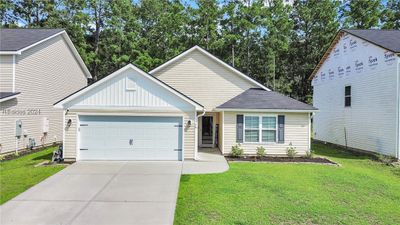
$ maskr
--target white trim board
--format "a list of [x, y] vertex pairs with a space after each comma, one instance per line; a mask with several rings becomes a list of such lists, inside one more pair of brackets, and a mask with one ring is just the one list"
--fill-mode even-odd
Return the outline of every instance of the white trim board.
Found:
[[41, 40], [21, 49], [16, 51], [0, 51], [0, 55], [15, 55], [21, 55], [23, 51], [27, 50], [33, 47], [51, 39], [59, 35], [62, 35], [67, 43], [68, 46], [71, 50], [80, 65], [84, 72], [87, 78], [92, 78], [91, 74], [90, 73], [82, 59], [71, 40], [65, 30], [64, 30], [60, 32]]
[[128, 69], [132, 69], [137, 72], [141, 75], [161, 86], [174, 94], [195, 107], [196, 110], [202, 110], [203, 106], [195, 102], [191, 99], [189, 98], [177, 91], [165, 84], [151, 75], [146, 73], [137, 67], [131, 64], [129, 64], [118, 70], [104, 78], [88, 87], [83, 89], [64, 99], [54, 105], [55, 108], [64, 108], [64, 104], [65, 104], [75, 99], [85, 93], [110, 80], [124, 72], [124, 71]]
[[260, 83], [249, 77], [233, 67], [224, 62], [210, 53], [200, 47], [196, 45], [196, 46], [193, 47], [187, 50], [174, 58], [159, 66], [149, 72], [149, 73], [153, 75], [158, 71], [169, 65], [182, 58], [188, 54], [195, 50], [197, 50], [209, 57], [213, 60], [220, 64], [235, 74], [265, 90], [270, 91], [270, 89], [269, 89]]
[[13, 59], [12, 72], [12, 92], [15, 92], [16, 82], [15, 84], [16, 79], [15, 72], [16, 68], [15, 70], [16, 59], [16, 55], [13, 55]]

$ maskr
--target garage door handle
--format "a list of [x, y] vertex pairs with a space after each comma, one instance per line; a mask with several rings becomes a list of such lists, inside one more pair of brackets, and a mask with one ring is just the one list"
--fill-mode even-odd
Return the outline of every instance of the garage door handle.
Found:
[[129, 145], [133, 145], [133, 139], [130, 139], [129, 141]]
[[182, 149], [174, 149], [174, 151], [182, 151]]
[[80, 148], [81, 152], [83, 150], [88, 150], [88, 148]]

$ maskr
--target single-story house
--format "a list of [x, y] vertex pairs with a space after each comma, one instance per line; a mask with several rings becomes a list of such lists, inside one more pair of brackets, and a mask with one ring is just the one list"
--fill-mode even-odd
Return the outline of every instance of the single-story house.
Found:
[[400, 158], [400, 109], [400, 92], [400, 30], [372, 30], [344, 29], [339, 31], [311, 75], [313, 90], [313, 106], [320, 108], [314, 117], [314, 137], [318, 140], [358, 150], [368, 151]]
[[0, 154], [7, 154], [11, 152], [32, 147], [36, 145], [50, 144], [54, 142], [61, 142], [63, 138], [63, 110], [52, 107], [54, 102], [77, 90], [87, 86], [87, 79], [92, 77], [65, 30], [61, 29], [28, 29], [24, 28], [8, 29], [0, 29]]
[[285, 155], [288, 146], [292, 144], [300, 156], [310, 150], [310, 115], [316, 108], [270, 90], [266, 87], [199, 47], [195, 46], [147, 73], [131, 64], [124, 67], [95, 83], [55, 103], [55, 107], [64, 109], [64, 158], [71, 160], [174, 160], [197, 159], [200, 148], [218, 148], [222, 154], [230, 154], [231, 147], [239, 143], [246, 154], [256, 154], [257, 146], [264, 146], [268, 155]]

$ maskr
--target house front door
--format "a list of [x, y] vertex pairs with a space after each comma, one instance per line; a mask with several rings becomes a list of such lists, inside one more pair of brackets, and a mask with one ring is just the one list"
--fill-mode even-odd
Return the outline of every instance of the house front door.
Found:
[[201, 133], [200, 141], [201, 139], [200, 147], [213, 147], [214, 145], [214, 125], [213, 116], [205, 116], [201, 117], [201, 122], [200, 129], [201, 127], [200, 135]]

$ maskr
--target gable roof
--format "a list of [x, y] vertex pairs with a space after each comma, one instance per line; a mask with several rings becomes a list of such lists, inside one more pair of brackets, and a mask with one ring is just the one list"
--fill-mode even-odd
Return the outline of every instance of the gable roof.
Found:
[[349, 29], [343, 29], [343, 31], [370, 42], [381, 47], [391, 51], [395, 53], [400, 53], [400, 30], [385, 30], [371, 29], [367, 30]]
[[21, 29], [0, 29], [0, 51], [17, 51], [22, 49], [42, 40], [64, 31], [64, 29], [25, 29], [19, 28]]
[[55, 108], [64, 108], [63, 106], [64, 104], [73, 100], [102, 84], [112, 79], [128, 69], [132, 69], [136, 71], [141, 75], [147, 78], [163, 87], [169, 91], [182, 99], [192, 105], [195, 106], [196, 110], [200, 110], [204, 108], [201, 104], [192, 99], [180, 92], [165, 83], [153, 76], [145, 72], [132, 64], [128, 64], [120, 69], [91, 85], [81, 89], [75, 92], [60, 100], [53, 104]]
[[204, 49], [196, 45], [196, 46], [193, 47], [189, 49], [174, 57], [168, 61], [150, 71], [149, 73], [154, 75], [156, 72], [166, 67], [171, 64], [187, 55], [196, 50], [199, 51], [208, 57], [220, 64], [224, 67], [231, 71], [235, 74], [263, 89], [269, 91], [271, 90], [269, 89], [260, 83], [248, 76], [241, 72], [237, 69], [229, 65], [220, 59], [210, 53]]
[[222, 111], [226, 109], [231, 109], [238, 110], [236, 109], [249, 110], [276, 110], [299, 111], [316, 111], [317, 108], [281, 94], [273, 91], [267, 91], [263, 89], [257, 88], [251, 88], [242, 93], [219, 106], [216, 108]]
[[59, 35], [62, 35], [68, 46], [72, 52], [85, 74], [88, 79], [92, 77], [90, 73], [75, 47], [68, 35], [64, 29], [52, 29], [30, 28], [17, 28], [15, 29], [0, 29], [0, 55], [20, 55], [24, 51], [29, 49], [33, 47]]
[[312, 80], [315, 75], [318, 71], [338, 42], [343, 35], [347, 33], [364, 40], [376, 45], [384, 49], [391, 51], [395, 53], [400, 54], [400, 30], [385, 30], [371, 29], [367, 30], [357, 29], [341, 29], [335, 36], [331, 42], [331, 43], [309, 77], [308, 80]]

